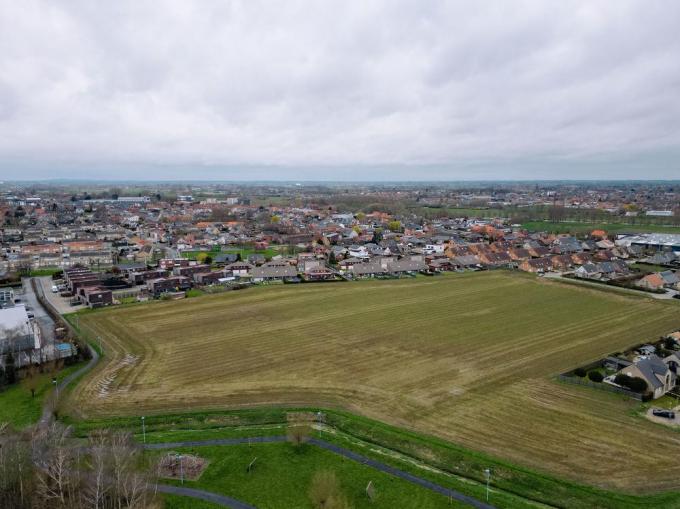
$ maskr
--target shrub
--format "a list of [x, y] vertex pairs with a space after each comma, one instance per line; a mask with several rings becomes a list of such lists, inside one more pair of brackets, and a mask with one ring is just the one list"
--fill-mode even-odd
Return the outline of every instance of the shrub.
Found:
[[585, 369], [580, 367], [574, 370], [574, 375], [580, 377], [585, 377], [586, 375], [587, 374]]
[[634, 391], [640, 393], [647, 391], [648, 387], [647, 383], [644, 379], [637, 377], [633, 377], [630, 381], [629, 388]]
[[644, 379], [637, 377], [631, 377], [627, 375], [623, 374], [617, 374], [614, 381], [617, 384], [627, 388], [635, 392], [641, 393], [647, 391], [648, 388], [647, 383]]
[[588, 377], [591, 381], [599, 383], [603, 381], [604, 377], [599, 371], [593, 370], [588, 373]]

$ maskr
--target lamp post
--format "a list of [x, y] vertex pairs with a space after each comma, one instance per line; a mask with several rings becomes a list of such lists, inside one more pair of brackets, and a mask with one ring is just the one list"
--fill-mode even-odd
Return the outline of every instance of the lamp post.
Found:
[[58, 390], [59, 392], [57, 379], [58, 378], [54, 377], [52, 379], [53, 386], [54, 385], [56, 397], [58, 398]]
[[141, 416], [142, 425], [143, 439], [143, 443], [146, 444], [145, 427], [145, 416]]
[[487, 467], [484, 471], [486, 479], [486, 500], [488, 503], [489, 499], [489, 487], [491, 475], [491, 470]]
[[181, 454], [177, 453], [176, 456], [177, 460], [178, 458], [180, 469], [180, 481], [183, 486], [183, 466], [182, 459], [183, 459]]

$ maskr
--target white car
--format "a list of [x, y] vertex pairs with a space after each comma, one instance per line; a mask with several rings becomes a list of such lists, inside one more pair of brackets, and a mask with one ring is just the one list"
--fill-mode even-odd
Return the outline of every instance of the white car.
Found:
[[59, 290], [57, 286], [55, 285], [53, 285], [51, 291], [52, 289], [52, 293], [58, 293]]

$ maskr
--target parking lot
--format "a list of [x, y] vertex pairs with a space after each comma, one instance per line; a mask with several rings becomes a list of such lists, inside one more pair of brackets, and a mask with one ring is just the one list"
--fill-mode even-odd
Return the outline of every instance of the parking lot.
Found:
[[61, 297], [59, 294], [52, 291], [52, 287], [54, 283], [51, 277], [47, 276], [36, 278], [37, 283], [40, 285], [46, 298], [51, 305], [57, 310], [59, 314], [65, 314], [74, 312], [84, 308], [83, 304], [76, 305], [74, 306], [70, 304], [70, 298]]

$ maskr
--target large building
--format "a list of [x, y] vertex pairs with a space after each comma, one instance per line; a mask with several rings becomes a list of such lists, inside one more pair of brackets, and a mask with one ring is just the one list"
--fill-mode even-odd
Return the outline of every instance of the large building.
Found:
[[0, 309], [0, 365], [4, 366], [8, 355], [13, 354], [15, 366], [19, 367], [34, 363], [42, 363], [41, 354], [42, 340], [40, 330], [36, 322], [29, 319], [26, 309], [22, 303], [13, 307], [4, 308]]
[[615, 242], [619, 245], [637, 245], [649, 249], [668, 251], [680, 251], [680, 234], [673, 234], [651, 233], [649, 234], [643, 234], [632, 236], [627, 236], [620, 239]]

